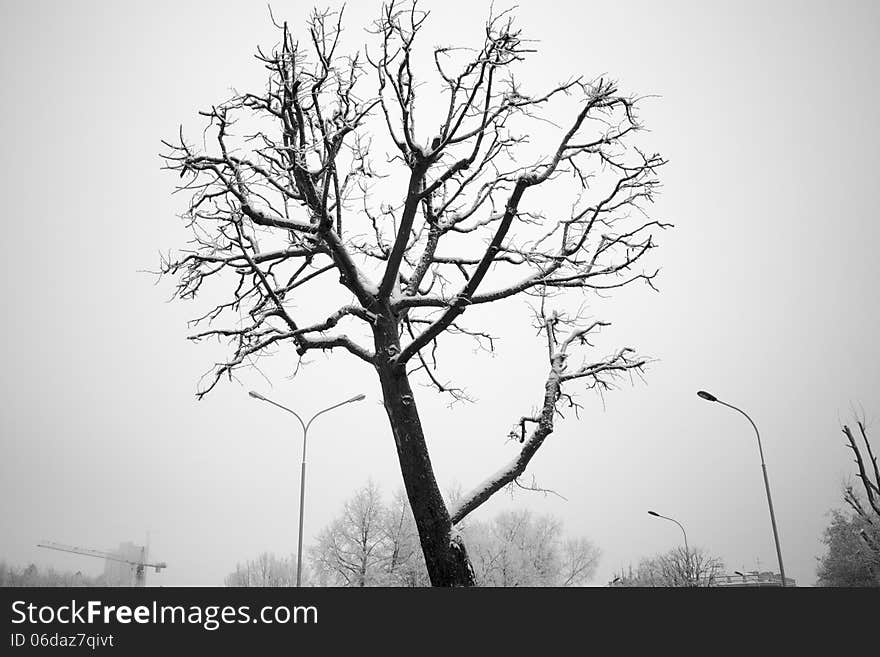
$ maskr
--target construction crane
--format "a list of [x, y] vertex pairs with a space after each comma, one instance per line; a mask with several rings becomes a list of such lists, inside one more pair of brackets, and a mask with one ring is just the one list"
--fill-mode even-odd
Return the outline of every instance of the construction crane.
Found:
[[105, 559], [125, 563], [135, 567], [135, 587], [144, 587], [146, 582], [146, 567], [154, 568], [157, 574], [168, 565], [164, 562], [150, 563], [146, 562], [146, 547], [140, 546], [141, 558], [138, 560], [127, 559], [115, 553], [96, 550], [65, 545], [57, 543], [45, 541], [37, 544], [38, 547]]

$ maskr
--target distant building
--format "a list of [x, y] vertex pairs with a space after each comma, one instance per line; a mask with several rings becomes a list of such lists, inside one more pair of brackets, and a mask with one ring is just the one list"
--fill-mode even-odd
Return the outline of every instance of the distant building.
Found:
[[[745, 574], [735, 570], [734, 574], [715, 574], [706, 580], [702, 581], [695, 585], [703, 587], [781, 587], [781, 578], [779, 574], [768, 571], [752, 571]], [[639, 577], [633, 573], [631, 567], [628, 574], [622, 572], [614, 577], [612, 581], [608, 582], [607, 587], [641, 587], [672, 586], [674, 585], [658, 583], [650, 578]], [[786, 577], [786, 587], [796, 587], [796, 580]]]
[[[715, 581], [714, 585], [721, 587], [782, 587], [782, 580], [780, 574], [767, 571], [753, 571], [744, 573], [735, 570], [734, 574], [725, 574], [717, 575]], [[785, 581], [787, 587], [796, 587], [796, 581], [786, 576]]]
[[[136, 565], [122, 561], [106, 559], [104, 569], [104, 578], [107, 586], [132, 587], [136, 585]], [[128, 542], [120, 543], [118, 548], [110, 553], [118, 558], [131, 562], [145, 562], [147, 556], [145, 547]]]

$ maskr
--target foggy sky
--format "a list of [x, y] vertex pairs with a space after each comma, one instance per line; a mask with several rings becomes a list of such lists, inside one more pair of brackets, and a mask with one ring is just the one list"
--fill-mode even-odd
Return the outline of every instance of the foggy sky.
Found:
[[[682, 522], [691, 543], [723, 558], [729, 570], [778, 570], [755, 438], [744, 417], [694, 396], [701, 387], [748, 411], [761, 430], [787, 575], [812, 586], [828, 510], [842, 505], [841, 483], [855, 470], [839, 427], [862, 408], [875, 439], [880, 433], [877, 220], [873, 196], [880, 136], [876, 121], [880, 8], [874, 3], [552, 3], [524, 1], [516, 13], [526, 35], [539, 40], [527, 77], [529, 90], [579, 74], [617, 78], [623, 91], [647, 95], [640, 116], [651, 132], [643, 138], [668, 158], [653, 215], [676, 226], [658, 236], [659, 294], [641, 285], [596, 302], [595, 312], [612, 323], [602, 343], [635, 348], [654, 359], [644, 379], [605, 395], [581, 394], [582, 418], [566, 415], [530, 465], [525, 477], [566, 497], [500, 492], [474, 515], [485, 519], [502, 509], [525, 507], [563, 519], [567, 535], [589, 537], [603, 552], [595, 584], [607, 583], [615, 571], [681, 544], [678, 527], [647, 515], [649, 508]], [[377, 379], [366, 365], [344, 354], [317, 355], [295, 376], [292, 349], [264, 363], [263, 372], [245, 371], [197, 403], [197, 379], [227, 352], [221, 345], [189, 343], [186, 322], [205, 305], [168, 301], [174, 283], [151, 276], [161, 253], [184, 245], [184, 197], [170, 195], [177, 176], [160, 168], [160, 138], [175, 138], [179, 124], [199, 135], [196, 111], [228, 98], [230, 88], [262, 89], [264, 72], [252, 53], [277, 41], [264, 3], [58, 3], [6, 1], [0, 4], [4, 226], [0, 463], [0, 559], [100, 573], [102, 561], [35, 548], [41, 539], [101, 549], [149, 537], [152, 556], [169, 564], [163, 574], [148, 573], [150, 585], [219, 585], [236, 564], [265, 550], [288, 555], [296, 550], [300, 434], [292, 418], [245, 395], [252, 388], [308, 414], [362, 391], [368, 399], [320, 418], [309, 437], [306, 544], [370, 476], [390, 495], [402, 483]], [[453, 406], [428, 388], [415, 388], [440, 488], [470, 488], [503, 465], [517, 448], [504, 440], [514, 421], [540, 403], [546, 372], [544, 346], [524, 319], [503, 328], [496, 356], [449, 349], [443, 367], [478, 403]], [[489, 4], [448, 0], [435, 3], [423, 47], [476, 42]], [[363, 1], [347, 8], [346, 41], [361, 45], [380, 4]], [[275, 15], [301, 27], [310, 4], [274, 2]]]

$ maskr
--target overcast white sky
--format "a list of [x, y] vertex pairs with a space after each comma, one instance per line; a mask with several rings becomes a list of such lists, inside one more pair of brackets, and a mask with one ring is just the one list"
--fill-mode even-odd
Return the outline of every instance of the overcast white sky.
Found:
[[[504, 508], [525, 507], [559, 516], [570, 534], [590, 537], [604, 552], [595, 583], [605, 584], [618, 569], [680, 544], [678, 527], [646, 515], [650, 508], [682, 522], [690, 542], [722, 557], [730, 570], [777, 569], [754, 432], [743, 417], [694, 396], [703, 387], [750, 412], [762, 433], [787, 574], [812, 586], [828, 510], [841, 504], [841, 483], [853, 469], [838, 426], [861, 404], [875, 437], [880, 435], [880, 359], [876, 245], [880, 236], [873, 196], [880, 131], [876, 123], [880, 7], [875, 3], [523, 2], [517, 13], [528, 35], [541, 41], [530, 68], [532, 87], [577, 75], [617, 77], [623, 90], [658, 95], [642, 106], [650, 144], [670, 160], [654, 215], [675, 224], [654, 254], [661, 293], [636, 287], [595, 308], [612, 323], [608, 344], [632, 345], [656, 359], [645, 381], [600, 398], [584, 394], [585, 414], [561, 421], [527, 472], [566, 497], [500, 493], [476, 515], [485, 518]], [[345, 355], [320, 357], [291, 380], [292, 361], [277, 359], [266, 369], [273, 386], [251, 371], [197, 403], [194, 386], [223, 351], [186, 341], [186, 322], [202, 306], [167, 302], [173, 287], [139, 271], [157, 267], [159, 252], [180, 246], [186, 234], [177, 218], [185, 199], [170, 196], [176, 177], [160, 170], [160, 139], [175, 136], [179, 124], [196, 127], [195, 112], [239, 89], [261, 89], [263, 72], [251, 54], [276, 40], [263, 2], [4, 2], [0, 3], [4, 226], [0, 393], [0, 559], [97, 573], [102, 562], [35, 548], [44, 539], [102, 549], [150, 536], [152, 556], [170, 564], [151, 584], [219, 585], [234, 565], [267, 549], [283, 555], [295, 551], [300, 440], [297, 425], [281, 412], [246, 397], [251, 387], [307, 413], [362, 391], [368, 400], [316, 421], [309, 449], [306, 543], [369, 476], [390, 492], [401, 484], [394, 446], [373, 372]], [[510, 424], [540, 401], [545, 373], [542, 345], [524, 324], [503, 331], [496, 357], [451, 352], [448, 371], [467, 370], [459, 382], [480, 402], [452, 407], [427, 388], [416, 391], [441, 487], [471, 486], [499, 468], [515, 447], [504, 442]], [[447, 0], [424, 4], [434, 12], [424, 46], [477, 39], [488, 3]], [[357, 2], [346, 20], [348, 43], [361, 44], [379, 3]], [[311, 5], [278, 1], [273, 11], [296, 26]]]

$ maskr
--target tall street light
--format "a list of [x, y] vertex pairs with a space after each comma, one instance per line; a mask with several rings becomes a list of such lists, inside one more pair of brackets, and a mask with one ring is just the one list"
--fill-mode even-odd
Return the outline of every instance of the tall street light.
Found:
[[306, 462], [307, 433], [310, 426], [317, 417], [340, 406], [365, 399], [365, 395], [360, 394], [350, 399], [335, 404], [316, 413], [306, 422], [294, 411], [254, 391], [250, 391], [249, 396], [267, 402], [284, 410], [294, 415], [302, 426], [303, 434], [303, 442], [301, 472], [301, 480], [299, 510], [299, 528], [297, 558], [296, 587], [301, 587], [302, 557], [303, 529]]
[[702, 390], [696, 393], [700, 398], [710, 402], [715, 402], [732, 409], [743, 415], [747, 419], [754, 429], [756, 433], [762, 469], [775, 544], [782, 583], [782, 587], [786, 587], [786, 580], [778, 533], [772, 501], [766, 467], [761, 442], [760, 435], [757, 426], [748, 414], [741, 409], [717, 398], [710, 393]]
[[650, 509], [647, 513], [652, 516], [668, 520], [673, 522], [679, 526], [683, 534], [686, 553], [686, 560], [688, 572], [688, 580], [690, 583], [691, 577], [691, 565], [690, 554], [685, 529], [678, 521], [670, 517], [664, 516]]

